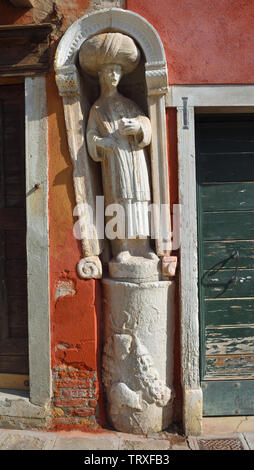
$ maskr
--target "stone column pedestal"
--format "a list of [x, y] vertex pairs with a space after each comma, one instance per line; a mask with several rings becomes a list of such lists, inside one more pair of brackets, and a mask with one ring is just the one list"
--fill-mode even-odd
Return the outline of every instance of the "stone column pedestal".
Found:
[[139, 434], [144, 434], [162, 431], [168, 427], [172, 418], [172, 410], [173, 394], [172, 390], [173, 372], [173, 330], [174, 308], [174, 281], [158, 281], [138, 283], [104, 279], [103, 283], [104, 297], [104, 343], [103, 366], [103, 382], [106, 389], [108, 417], [110, 422], [117, 431]]

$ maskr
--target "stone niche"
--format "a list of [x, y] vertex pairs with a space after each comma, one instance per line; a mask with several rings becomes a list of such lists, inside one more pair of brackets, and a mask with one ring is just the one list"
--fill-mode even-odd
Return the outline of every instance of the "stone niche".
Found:
[[[89, 14], [78, 20], [67, 30], [58, 47], [55, 63], [57, 85], [63, 100], [68, 141], [74, 169], [73, 176], [79, 222], [78, 231], [84, 256], [77, 263], [78, 275], [84, 279], [102, 279], [104, 302], [103, 370], [102, 375], [107, 397], [108, 422], [120, 431], [142, 434], [161, 431], [168, 427], [172, 419], [173, 399], [173, 388], [174, 275], [176, 260], [170, 256], [171, 246], [171, 235], [168, 166], [166, 136], [165, 95], [168, 89], [166, 59], [161, 41], [156, 31], [145, 19], [134, 13], [118, 8], [111, 8]], [[128, 225], [128, 232], [114, 240], [107, 233], [104, 240], [104, 227], [114, 215], [106, 210], [112, 204], [122, 205]], [[104, 196], [105, 206], [105, 218], [100, 227], [91, 220], [91, 209], [94, 214], [99, 207], [98, 196]], [[148, 215], [147, 206], [151, 204], [156, 208]]]

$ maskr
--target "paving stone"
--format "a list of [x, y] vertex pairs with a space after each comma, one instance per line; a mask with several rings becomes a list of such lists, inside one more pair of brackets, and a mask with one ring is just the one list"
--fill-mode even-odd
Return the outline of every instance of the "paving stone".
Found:
[[121, 439], [120, 442], [120, 450], [169, 450], [170, 448], [170, 442], [166, 440], [152, 439], [142, 438], [144, 439]]
[[102, 436], [104, 435], [84, 437], [57, 437], [57, 438], [53, 447], [53, 450], [119, 450], [119, 438], [115, 436], [107, 437]]
[[40, 439], [35, 437], [23, 435], [13, 434], [8, 434], [0, 443], [0, 450], [42, 450], [45, 444], [45, 440]]

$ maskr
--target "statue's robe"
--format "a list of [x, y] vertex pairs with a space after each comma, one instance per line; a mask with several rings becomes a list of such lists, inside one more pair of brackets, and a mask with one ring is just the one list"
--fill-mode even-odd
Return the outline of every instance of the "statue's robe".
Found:
[[[147, 157], [145, 149], [150, 143], [151, 139], [151, 127], [150, 120], [146, 117], [135, 103], [118, 93], [115, 97], [100, 97], [92, 107], [90, 112], [87, 129], [87, 142], [89, 154], [93, 160], [97, 161], [101, 160], [103, 188], [106, 208], [109, 204], [121, 204], [125, 211], [125, 222], [129, 237], [144, 236], [149, 236], [149, 227], [148, 206], [151, 198]], [[119, 128], [122, 118], [132, 119], [135, 118], [140, 123], [141, 131], [138, 136], [124, 136], [120, 134]], [[102, 149], [99, 145], [107, 137], [111, 137], [116, 144], [113, 150]]]

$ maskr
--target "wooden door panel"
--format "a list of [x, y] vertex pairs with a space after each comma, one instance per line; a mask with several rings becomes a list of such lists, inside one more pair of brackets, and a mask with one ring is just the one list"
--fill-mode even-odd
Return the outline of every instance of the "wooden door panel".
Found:
[[[253, 222], [254, 218], [254, 211], [238, 211], [234, 212], [203, 212], [202, 219], [203, 229], [202, 227], [203, 236], [203, 240], [230, 240], [237, 239], [254, 240], [254, 226]], [[253, 159], [254, 162], [254, 156]]]
[[245, 354], [254, 353], [254, 325], [249, 325], [248, 327], [244, 326], [228, 327], [206, 328], [205, 334], [206, 346], [206, 356], [215, 355], [222, 355], [241, 354]]
[[[203, 294], [205, 299], [220, 298], [231, 298], [248, 297], [253, 295], [254, 291], [254, 270], [252, 269], [247, 270], [242, 269], [238, 269], [237, 274], [235, 269], [220, 270], [215, 273], [213, 269], [208, 271], [203, 272], [201, 280], [203, 288]], [[235, 274], [237, 277], [236, 283], [234, 280]]]
[[219, 298], [215, 299], [206, 299], [203, 304], [204, 320], [204, 328], [211, 327], [226, 326], [249, 325], [254, 324], [254, 298], [235, 298], [231, 299], [225, 298]]
[[241, 379], [254, 379], [254, 354], [246, 354], [248, 355], [242, 354], [226, 355], [214, 355], [207, 356], [206, 361], [206, 374], [204, 378], [206, 380], [218, 380], [225, 379], [225, 377], [232, 379], [240, 378]]
[[[0, 168], [1, 172], [0, 185], [0, 253], [1, 257], [0, 272], [0, 388], [7, 388], [12, 382], [16, 387], [24, 389], [24, 382], [22, 375], [27, 379], [29, 367], [28, 362], [28, 325], [27, 302], [27, 278], [26, 255], [26, 215], [25, 192], [25, 124], [24, 101], [24, 85], [18, 85], [0, 86]], [[9, 380], [12, 374], [13, 379]]]
[[[254, 152], [250, 153], [241, 154], [239, 153], [234, 153], [226, 155], [224, 154], [220, 154], [214, 155], [214, 158], [211, 158], [211, 155], [201, 154], [202, 160], [200, 164], [199, 183], [218, 183], [225, 182], [232, 183], [230, 182], [239, 183], [252, 181], [252, 176], [250, 173], [250, 168], [253, 162]], [[241, 159], [241, 164], [239, 167], [239, 159]]]
[[223, 269], [231, 269], [235, 267], [237, 261], [231, 255], [238, 251], [239, 255], [239, 268], [250, 268], [254, 269], [254, 240], [233, 240], [235, 241], [227, 240], [222, 241], [204, 241], [202, 245], [203, 255], [203, 266], [204, 270], [209, 270], [218, 268]]
[[227, 184], [229, 183], [213, 184], [206, 184], [200, 185], [200, 196], [202, 200], [202, 205], [203, 211], [209, 212], [218, 211], [254, 210], [254, 182], [238, 182], [240, 183], [235, 183]]
[[254, 392], [254, 363], [254, 116], [213, 116], [198, 117], [196, 130], [197, 144], [197, 187], [199, 254], [199, 283], [201, 338], [201, 375], [205, 416], [214, 415], [254, 414], [254, 400], [247, 395]]
[[[253, 415], [254, 403], [254, 380], [241, 380], [243, 381], [235, 380], [218, 380], [216, 381], [206, 381], [202, 385], [204, 400], [204, 405], [203, 412], [204, 416], [216, 416], [223, 415], [221, 416], [244, 415], [242, 416]], [[220, 407], [218, 408], [218, 403]]]

